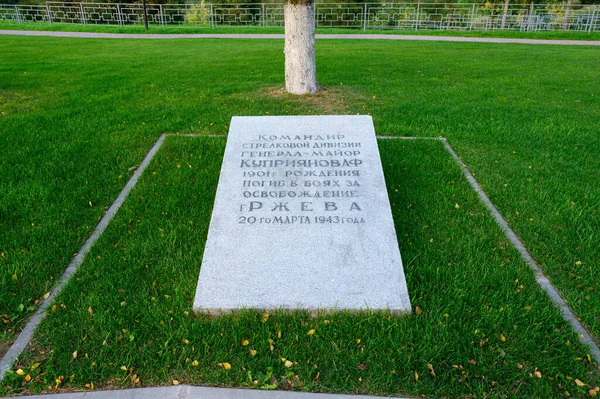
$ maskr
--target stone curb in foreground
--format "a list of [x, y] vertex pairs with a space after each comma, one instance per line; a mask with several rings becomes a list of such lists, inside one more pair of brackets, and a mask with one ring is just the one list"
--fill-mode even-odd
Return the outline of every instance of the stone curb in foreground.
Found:
[[211, 387], [204, 387], [184, 385], [177, 386], [155, 387], [117, 390], [95, 391], [90, 391], [44, 395], [28, 396], [20, 396], [19, 399], [37, 399], [41, 398], [56, 399], [165, 399], [342, 399], [381, 398], [373, 396], [299, 392], [287, 391], [270, 391], [255, 389], [221, 388]]

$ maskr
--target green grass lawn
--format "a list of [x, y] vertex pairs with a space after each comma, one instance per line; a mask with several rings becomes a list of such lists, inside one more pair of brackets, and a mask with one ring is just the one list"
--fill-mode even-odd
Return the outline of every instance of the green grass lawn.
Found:
[[[148, 30], [141, 24], [125, 26], [69, 24], [51, 24], [42, 22], [17, 24], [13, 22], [0, 21], [0, 30], [33, 30], [81, 32], [118, 33], [138, 34], [142, 33], [159, 34], [216, 34], [284, 34], [284, 27], [231, 26], [216, 26], [212, 28], [208, 26], [172, 26], [150, 25]], [[502, 30], [478, 31], [443, 30], [416, 30], [375, 29], [335, 28], [316, 28], [316, 34], [377, 34], [400, 35], [439, 36], [506, 38], [547, 39], [586, 40], [600, 40], [600, 32], [558, 31], [546, 31], [534, 32]]]
[[[598, 342], [600, 337], [599, 231], [600, 165], [598, 134], [600, 83], [597, 48], [459, 43], [317, 41], [318, 79], [327, 91], [314, 98], [287, 96], [277, 89], [283, 86], [283, 40], [207, 40], [145, 41], [2, 37], [0, 79], [0, 223], [0, 314], [2, 318], [0, 354], [58, 277], [161, 133], [226, 134], [231, 116], [342, 113], [372, 113], [379, 135], [446, 136]], [[380, 142], [380, 146], [411, 298], [423, 313], [400, 319], [379, 315], [347, 316], [272, 315], [266, 323], [254, 312], [215, 320], [191, 315], [191, 305], [225, 140], [217, 138], [170, 138], [65, 292], [18, 366], [33, 377], [29, 383], [15, 373], [0, 384], [3, 393], [44, 390], [62, 375], [64, 388], [127, 386], [180, 382], [229, 386], [260, 385], [323, 391], [417, 394], [540, 397], [582, 394], [597, 385], [597, 374], [576, 337], [535, 284], [534, 277], [502, 235], [439, 142]], [[299, 363], [286, 370], [281, 357]], [[227, 371], [217, 365], [225, 361], [233, 367]], [[578, 387], [573, 380], [583, 380], [588, 386]]]

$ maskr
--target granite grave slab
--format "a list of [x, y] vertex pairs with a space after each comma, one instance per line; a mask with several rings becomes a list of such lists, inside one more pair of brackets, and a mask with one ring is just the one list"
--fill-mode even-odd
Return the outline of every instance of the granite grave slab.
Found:
[[194, 310], [218, 315], [243, 308], [266, 310], [285, 309], [300, 309], [312, 312], [333, 311], [387, 310], [393, 313], [410, 312], [410, 302], [371, 116], [274, 116], [270, 117], [233, 117], [231, 123], [194, 302]]

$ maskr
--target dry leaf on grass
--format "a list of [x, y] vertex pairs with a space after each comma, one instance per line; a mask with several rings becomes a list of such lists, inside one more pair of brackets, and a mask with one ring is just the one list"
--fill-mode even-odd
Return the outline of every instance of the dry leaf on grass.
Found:
[[434, 369], [432, 365], [433, 364], [427, 364], [428, 369], [430, 370], [430, 374], [434, 377], [436, 377], [436, 374]]

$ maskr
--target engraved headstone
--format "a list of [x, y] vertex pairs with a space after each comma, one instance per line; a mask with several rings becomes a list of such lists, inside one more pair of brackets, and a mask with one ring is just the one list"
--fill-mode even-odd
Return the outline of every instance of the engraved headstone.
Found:
[[233, 117], [231, 124], [194, 302], [194, 310], [218, 315], [242, 308], [268, 310], [281, 309], [328, 310], [388, 310], [394, 313], [410, 312], [410, 303], [372, 120], [370, 116], [303, 116], [275, 117]]

